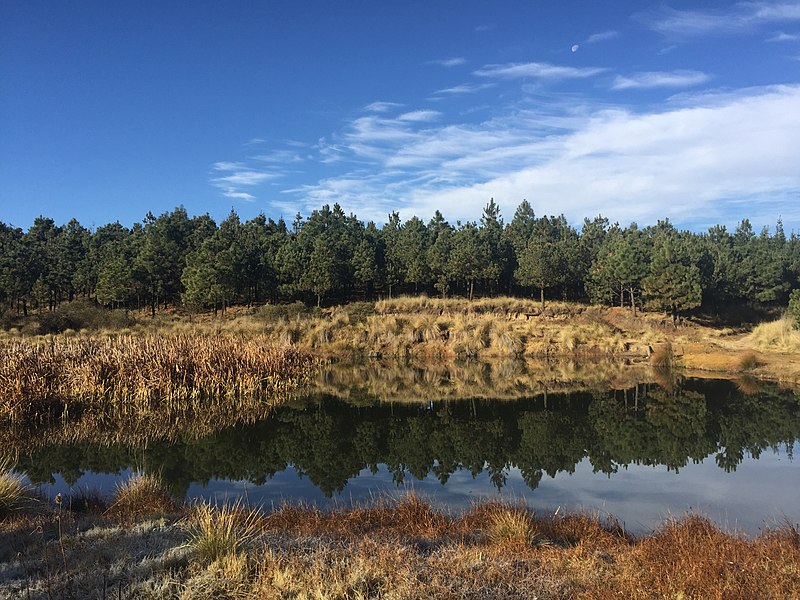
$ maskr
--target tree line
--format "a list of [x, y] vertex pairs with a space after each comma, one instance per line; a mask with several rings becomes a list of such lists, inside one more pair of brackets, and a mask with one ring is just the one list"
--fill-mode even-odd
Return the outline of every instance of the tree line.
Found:
[[108, 307], [143, 308], [182, 304], [192, 310], [222, 310], [232, 305], [299, 300], [315, 303], [384, 297], [407, 293], [450, 295], [535, 295], [544, 306], [547, 299], [584, 300], [602, 304], [661, 309], [675, 317], [699, 307], [715, 314], [732, 304], [754, 307], [787, 306], [791, 291], [800, 287], [800, 239], [796, 233], [786, 236], [780, 219], [772, 232], [766, 227], [757, 233], [746, 218], [732, 232], [719, 224], [701, 233], [677, 229], [667, 219], [641, 229], [635, 222], [624, 227], [601, 216], [584, 220], [579, 230], [562, 216], [537, 216], [529, 202], [523, 201], [506, 224], [494, 199], [485, 206], [479, 222], [448, 222], [438, 210], [428, 223], [415, 216], [403, 222], [395, 211], [382, 226], [345, 214], [339, 205], [326, 205], [303, 218], [300, 214], [289, 224], [260, 215], [244, 223], [233, 210], [219, 225], [208, 214], [190, 217], [182, 206], [156, 217], [151, 213], [130, 228], [115, 222], [90, 230], [74, 219], [59, 227], [51, 218], [38, 217], [27, 231], [0, 222], [0, 302], [6, 309], [26, 315], [29, 309], [52, 309], [81, 295]]

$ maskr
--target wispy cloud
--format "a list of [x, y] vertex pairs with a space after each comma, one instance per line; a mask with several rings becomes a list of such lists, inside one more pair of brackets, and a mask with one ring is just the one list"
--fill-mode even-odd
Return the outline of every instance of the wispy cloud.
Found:
[[223, 196], [232, 199], [251, 202], [256, 199], [254, 195], [242, 189], [255, 187], [266, 181], [278, 178], [279, 174], [267, 171], [257, 170], [242, 162], [219, 161], [213, 164], [211, 169], [216, 173], [210, 180], [211, 184], [222, 192]]
[[475, 75], [482, 77], [503, 79], [526, 78], [551, 79], [564, 79], [587, 78], [605, 72], [605, 68], [586, 67], [582, 68], [563, 66], [537, 62], [515, 63], [487, 65], [476, 71]]
[[783, 32], [778, 32], [766, 40], [768, 42], [793, 42], [800, 41], [800, 33], [791, 34]]
[[213, 164], [212, 167], [215, 171], [234, 171], [244, 169], [245, 167], [244, 163], [240, 162], [221, 161]]
[[734, 221], [745, 216], [771, 224], [781, 212], [786, 222], [800, 222], [800, 175], [795, 166], [800, 163], [800, 122], [793, 116], [800, 113], [800, 85], [734, 91], [724, 94], [683, 95], [664, 109], [648, 113], [571, 102], [541, 110], [524, 110], [509, 106], [506, 114], [478, 123], [415, 127], [416, 123], [390, 119], [375, 121], [356, 120], [337, 137], [337, 149], [344, 158], [339, 172], [312, 183], [285, 190], [286, 203], [312, 211], [324, 202], [338, 202], [364, 219], [384, 220], [389, 211], [398, 209], [403, 217], [431, 215], [438, 208], [450, 219], [477, 219], [489, 196], [497, 199], [508, 214], [522, 198], [532, 198], [538, 213], [563, 213], [573, 222], [598, 213], [623, 222], [651, 223], [667, 215], [677, 223], [707, 224]]
[[441, 114], [439, 111], [431, 110], [416, 110], [399, 115], [397, 119], [401, 121], [420, 122], [428, 122], [436, 120]]
[[252, 202], [256, 200], [255, 196], [245, 192], [238, 191], [234, 188], [225, 188], [222, 192], [225, 197], [236, 200], [240, 200], [248, 202]]
[[275, 178], [274, 174], [249, 170], [232, 172], [232, 174], [221, 177], [214, 178], [212, 181], [219, 184], [239, 186], [251, 186], [259, 184], [268, 179]]
[[305, 159], [295, 150], [287, 150], [274, 150], [267, 153], [252, 156], [252, 159], [265, 163], [273, 163], [282, 164], [302, 162]]
[[690, 87], [704, 83], [710, 79], [709, 75], [703, 72], [688, 70], [677, 70], [669, 72], [646, 72], [638, 73], [628, 76], [617, 76], [612, 85], [612, 89], [617, 90], [637, 89]]
[[667, 35], [692, 36], [715, 34], [731, 34], [751, 31], [765, 24], [777, 22], [790, 22], [800, 20], [800, 2], [742, 2], [735, 4], [732, 8], [711, 11], [677, 10], [665, 7], [656, 12], [638, 15], [639, 19], [655, 31]]
[[592, 44], [617, 38], [619, 36], [619, 32], [613, 30], [609, 30], [590, 35], [583, 43], [586, 44]]
[[433, 95], [459, 95], [476, 93], [495, 86], [495, 83], [485, 83], [481, 84], [463, 84], [435, 91]]
[[394, 102], [377, 101], [371, 103], [364, 107], [364, 110], [370, 112], [384, 113], [401, 107], [404, 105]]
[[428, 64], [433, 64], [445, 67], [454, 67], [463, 65], [467, 63], [466, 59], [462, 57], [450, 57], [452, 58], [440, 59], [428, 61]]

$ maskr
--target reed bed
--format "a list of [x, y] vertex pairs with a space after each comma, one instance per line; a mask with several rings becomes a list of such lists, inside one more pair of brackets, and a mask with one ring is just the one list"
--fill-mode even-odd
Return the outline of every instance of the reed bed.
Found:
[[[268, 512], [239, 505], [186, 507], [171, 520], [128, 521], [122, 517], [88, 524], [67, 510], [62, 514], [64, 537], [55, 536], [55, 524], [46, 518], [35, 521], [21, 517], [0, 524], [9, 546], [0, 566], [0, 598], [103, 597], [144, 598], [570, 598], [795, 598], [800, 594], [800, 532], [790, 522], [750, 539], [718, 528], [702, 516], [689, 515], [664, 523], [657, 531], [639, 538], [627, 534], [614, 520], [587, 513], [535, 513], [520, 503], [483, 502], [458, 515], [436, 509], [414, 494], [396, 499], [378, 498], [370, 504], [326, 511], [310, 506], [286, 505]], [[33, 536], [27, 534], [35, 522], [43, 533]]]
[[0, 421], [15, 423], [58, 413], [63, 416], [89, 409], [102, 409], [102, 414], [118, 417], [132, 413], [145, 414], [165, 409], [184, 411], [212, 403], [227, 403], [241, 399], [273, 400], [305, 383], [313, 367], [314, 358], [294, 347], [275, 347], [268, 338], [186, 335], [133, 337], [124, 335], [104, 338], [64, 337], [6, 340], [0, 343]]

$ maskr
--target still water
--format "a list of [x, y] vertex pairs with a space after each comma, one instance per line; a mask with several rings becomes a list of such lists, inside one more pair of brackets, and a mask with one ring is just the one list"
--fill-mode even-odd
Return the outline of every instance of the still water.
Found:
[[[425, 389], [428, 373], [403, 373], [392, 378], [378, 368], [347, 377], [323, 372], [314, 389], [258, 422], [227, 427], [200, 438], [188, 436], [178, 442], [153, 439], [135, 444], [61, 443], [20, 453], [18, 466], [47, 495], [89, 489], [110, 495], [116, 485], [136, 470], [157, 474], [177, 497], [225, 500], [240, 498], [266, 506], [300, 500], [327, 506], [343, 505], [414, 490], [438, 505], [456, 510], [486, 498], [524, 501], [536, 511], [584, 509], [614, 516], [631, 532], [648, 532], [669, 516], [678, 516], [689, 510], [705, 514], [723, 527], [753, 534], [784, 519], [800, 523], [800, 465], [793, 457], [800, 449], [800, 393], [770, 384], [682, 378], [618, 385], [613, 389], [582, 386], [582, 391], [547, 391], [547, 386], [512, 381], [482, 366], [479, 374], [437, 376]], [[491, 399], [490, 389], [503, 389], [502, 399]]]

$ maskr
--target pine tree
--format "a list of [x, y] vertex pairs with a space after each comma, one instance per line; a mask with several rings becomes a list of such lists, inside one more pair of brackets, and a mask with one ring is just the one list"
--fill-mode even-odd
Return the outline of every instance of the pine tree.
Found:
[[657, 235], [655, 240], [649, 274], [643, 281], [644, 291], [650, 305], [665, 311], [672, 316], [673, 325], [677, 325], [679, 315], [687, 310], [700, 306], [702, 298], [701, 282], [699, 269], [693, 261], [686, 239], [675, 233], [670, 232]]

